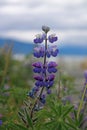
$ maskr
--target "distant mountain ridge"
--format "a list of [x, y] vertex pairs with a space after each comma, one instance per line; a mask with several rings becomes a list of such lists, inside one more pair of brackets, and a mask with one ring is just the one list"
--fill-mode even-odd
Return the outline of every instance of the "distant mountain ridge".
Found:
[[81, 56], [87, 56], [87, 44], [86, 46], [84, 45], [85, 46], [79, 45], [69, 45], [65, 44], [67, 45], [61, 46], [59, 47], [60, 55], [69, 55], [76, 56], [74, 55]]
[[[25, 42], [17, 40], [4, 38], [0, 38], [0, 47], [2, 47], [7, 43], [9, 45], [11, 45], [11, 42], [14, 46], [13, 47], [13, 54], [22, 54], [26, 55], [32, 53], [33, 52], [34, 44], [33, 44], [30, 42]], [[74, 45], [66, 44], [62, 46], [59, 46], [59, 55], [69, 55], [67, 56], [71, 55], [74, 56], [72, 55], [83, 56], [87, 56], [87, 44], [86, 46], [78, 45]]]
[[13, 51], [12, 49], [14, 55], [15, 54], [26, 54], [24, 55], [32, 53], [34, 46], [34, 44], [32, 44], [29, 42], [30, 43], [19, 41], [20, 40], [8, 39], [0, 38], [0, 47], [2, 47], [6, 44], [10, 46], [12, 43], [13, 45]]

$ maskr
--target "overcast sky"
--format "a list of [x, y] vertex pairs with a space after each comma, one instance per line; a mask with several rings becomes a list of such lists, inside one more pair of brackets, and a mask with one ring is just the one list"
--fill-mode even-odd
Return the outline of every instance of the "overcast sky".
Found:
[[47, 25], [51, 27], [52, 31], [52, 32], [56, 32], [56, 33], [59, 37], [59, 42], [67, 44], [78, 44], [83, 45], [87, 44], [87, 0], [0, 0], [0, 37], [3, 37], [16, 38], [20, 40], [32, 41], [35, 34], [40, 32], [41, 30], [41, 26], [43, 25]]

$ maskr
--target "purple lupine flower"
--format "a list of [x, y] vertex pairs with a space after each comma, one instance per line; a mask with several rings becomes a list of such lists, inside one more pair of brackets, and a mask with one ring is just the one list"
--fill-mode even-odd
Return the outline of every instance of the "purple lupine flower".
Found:
[[46, 34], [44, 33], [43, 32], [42, 36], [45, 41], [46, 38]]
[[87, 122], [87, 116], [85, 116], [83, 120], [84, 123]]
[[57, 66], [56, 62], [52, 61], [48, 63], [48, 68], [57, 67]]
[[[34, 54], [33, 52], [34, 57], [39, 58], [44, 58], [43, 61], [43, 63], [39, 61], [32, 64], [34, 73], [38, 73], [38, 75], [35, 75], [34, 78], [36, 80], [35, 83], [35, 87], [33, 88], [32, 89], [28, 94], [31, 98], [35, 98], [36, 96], [38, 98], [40, 102], [38, 102], [35, 104], [37, 105], [33, 107], [37, 108], [35, 107], [38, 106], [41, 101], [42, 104], [45, 104], [46, 100], [46, 95], [42, 93], [46, 90], [46, 94], [50, 94], [51, 92], [51, 87], [52, 87], [54, 83], [55, 75], [50, 73], [56, 73], [57, 71], [57, 67], [56, 69], [57, 65], [56, 62], [53, 61], [47, 62], [47, 58], [50, 58], [51, 56], [56, 57], [59, 52], [59, 51], [56, 45], [53, 45], [51, 46], [47, 44], [48, 40], [50, 43], [54, 43], [58, 39], [56, 35], [54, 34], [50, 34], [52, 35], [47, 36], [47, 34], [50, 29], [48, 26], [42, 26], [42, 30], [45, 32], [42, 34], [38, 34], [34, 40], [34, 43], [38, 46], [34, 48]], [[45, 44], [39, 44], [43, 42], [44, 40]], [[39, 92], [39, 97], [38, 95]]]
[[42, 45], [39, 50], [40, 57], [44, 57], [45, 53], [44, 47]]
[[41, 68], [35, 68], [32, 70], [36, 73], [40, 73], [41, 72]]
[[87, 83], [87, 69], [84, 73], [85, 81], [85, 86]]
[[4, 123], [2, 122], [4, 121], [0, 120], [0, 126]]
[[56, 34], [53, 34], [49, 35], [48, 39], [50, 43], [53, 43], [57, 41], [58, 40], [57, 36], [54, 35]]
[[56, 57], [59, 52], [58, 48], [57, 50], [56, 48], [55, 50], [51, 52], [51, 55], [54, 57]]
[[39, 91], [39, 87], [36, 86], [32, 88], [32, 89], [28, 94], [28, 96], [32, 97], [30, 98], [35, 98], [35, 94]]
[[85, 102], [87, 102], [87, 96], [85, 94], [84, 101]]
[[43, 65], [42, 69], [42, 73], [46, 73], [47, 65]]
[[43, 70], [41, 69], [42, 67], [42, 63], [40, 62], [36, 62], [31, 65], [36, 68], [33, 69], [33, 70], [35, 73], [39, 73]]
[[56, 57], [59, 52], [58, 48], [56, 47], [58, 46], [48, 46], [48, 49], [46, 50], [46, 54], [49, 59], [51, 56]]
[[84, 73], [84, 76], [86, 80], [87, 78], [87, 69]]
[[47, 94], [51, 94], [51, 89], [47, 89]]
[[52, 61], [48, 63], [48, 69], [47, 69], [49, 73], [56, 73], [57, 71], [58, 70], [54, 67], [58, 67], [57, 66], [56, 62], [55, 62]]
[[57, 69], [53, 67], [54, 68], [48, 68], [48, 72], [51, 73], [56, 73], [57, 71]]
[[43, 77], [39, 75], [35, 75], [34, 78], [36, 80], [43, 81]]
[[34, 98], [34, 93], [31, 91], [26, 95], [32, 98]]
[[35, 84], [35, 85], [39, 87], [40, 85], [40, 87], [44, 86], [44, 81], [42, 80], [44, 80], [42, 76], [37, 75], [33, 77], [35, 78], [33, 79], [37, 80]]
[[45, 53], [44, 46], [39, 46], [41, 47], [36, 47], [34, 50], [34, 54], [33, 52], [34, 57], [38, 58], [43, 57], [44, 57]]
[[34, 43], [38, 44], [36, 43], [42, 43], [44, 39], [43, 38], [41, 34], [36, 35], [36, 38], [34, 39]]
[[53, 81], [55, 77], [55, 76], [56, 75], [52, 74], [48, 76], [48, 80], [51, 81]]
[[46, 95], [44, 94], [42, 94], [40, 98], [41, 103], [45, 104], [46, 102]]
[[42, 67], [42, 63], [40, 62], [36, 62], [32, 64], [32, 66], [40, 68]]

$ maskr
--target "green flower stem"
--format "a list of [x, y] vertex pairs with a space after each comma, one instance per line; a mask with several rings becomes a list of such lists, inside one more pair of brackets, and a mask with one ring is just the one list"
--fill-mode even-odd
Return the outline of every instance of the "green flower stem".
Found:
[[84, 98], [86, 91], [87, 87], [87, 83], [84, 89], [84, 93], [83, 91], [82, 97], [80, 101], [80, 103], [77, 114], [77, 119], [79, 119], [79, 115], [82, 108], [83, 102], [84, 102]]

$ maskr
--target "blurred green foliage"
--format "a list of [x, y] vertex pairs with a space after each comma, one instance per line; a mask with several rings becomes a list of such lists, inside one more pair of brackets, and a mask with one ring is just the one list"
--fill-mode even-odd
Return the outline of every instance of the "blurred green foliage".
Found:
[[[73, 106], [72, 102], [66, 102], [65, 105], [62, 99], [66, 96], [74, 94], [77, 94], [74, 87], [74, 83], [75, 79], [69, 75], [62, 74], [59, 73], [60, 69], [58, 72], [60, 75], [56, 76], [56, 81], [53, 88], [53, 94], [49, 95], [47, 99], [45, 107], [41, 110], [36, 112], [34, 112], [34, 117], [32, 120], [30, 117], [30, 109], [31, 101], [33, 105], [33, 103], [30, 98], [27, 97], [27, 94], [33, 84], [33, 76], [31, 62], [32, 64], [32, 57], [30, 56], [26, 56], [24, 60], [20, 61], [21, 60], [17, 60], [12, 57], [12, 46], [8, 47], [7, 45], [1, 49], [0, 50], [0, 114], [0, 118], [3, 122], [4, 123], [0, 126], [0, 130], [87, 130], [87, 128], [84, 128], [80, 127], [83, 120], [83, 116], [80, 112], [79, 118], [77, 120], [77, 112], [79, 111], [74, 110], [74, 106]], [[73, 113], [75, 118], [74, 121], [71, 115]], [[19, 118], [18, 114], [19, 112], [19, 114], [21, 118]], [[24, 120], [25, 123], [23, 123], [23, 118]]]
[[[0, 125], [0, 129], [4, 130], [4, 125], [8, 125], [7, 124], [12, 121], [15, 122], [18, 120], [19, 120], [18, 114], [19, 108], [21, 108], [23, 104], [24, 99], [26, 99], [27, 92], [29, 91], [31, 84], [30, 82], [32, 81], [32, 69], [29, 60], [31, 61], [29, 56], [26, 57], [25, 60], [22, 61], [14, 59], [12, 56], [12, 48], [13, 46], [8, 47], [10, 46], [5, 45], [3, 48], [0, 48], [0, 114], [2, 114], [2, 117], [0, 118], [3, 122], [3, 124], [1, 127]], [[27, 60], [27, 65], [26, 63]]]

